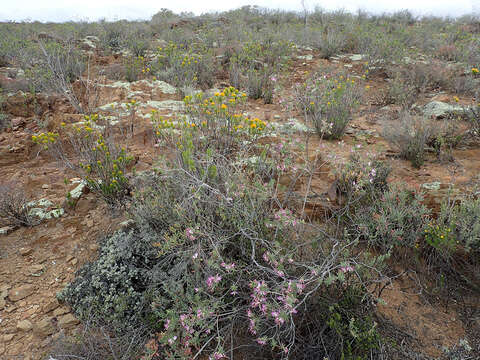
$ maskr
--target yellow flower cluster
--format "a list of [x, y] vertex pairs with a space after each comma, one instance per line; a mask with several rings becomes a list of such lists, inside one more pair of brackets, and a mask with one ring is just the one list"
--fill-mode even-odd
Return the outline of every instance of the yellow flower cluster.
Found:
[[479, 72], [479, 69], [474, 67], [474, 68], [471, 69], [472, 74], [476, 75], [479, 74], [480, 70]]
[[201, 57], [198, 55], [190, 55], [188, 54], [184, 56], [182, 60], [181, 65], [183, 67], [193, 64], [197, 64], [200, 59], [201, 61]]
[[260, 132], [264, 130], [266, 126], [267, 125], [265, 121], [263, 121], [258, 118], [250, 119], [247, 118], [245, 119], [249, 125], [250, 132]]
[[429, 223], [427, 228], [424, 230], [425, 234], [425, 240], [427, 244], [439, 250], [445, 250], [454, 251], [457, 243], [450, 227], [442, 225], [439, 225], [435, 223]]
[[33, 135], [32, 137], [32, 141], [37, 144], [40, 144], [44, 146], [44, 149], [48, 149], [48, 144], [53, 144], [56, 142], [59, 135], [58, 133], [50, 132], [46, 133], [41, 133], [38, 135]]

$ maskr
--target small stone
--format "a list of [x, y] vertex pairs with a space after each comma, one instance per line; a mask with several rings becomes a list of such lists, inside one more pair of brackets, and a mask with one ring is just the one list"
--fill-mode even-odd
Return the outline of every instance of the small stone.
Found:
[[11, 121], [12, 128], [13, 127], [17, 127], [21, 126], [25, 124], [25, 119], [24, 119], [20, 117], [16, 117], [18, 118], [13, 118]]
[[6, 226], [1, 228], [0, 229], [0, 235], [7, 235], [16, 229], [15, 228], [14, 226]]
[[24, 332], [31, 330], [33, 326], [32, 327], [32, 323], [28, 320], [23, 320], [17, 323], [17, 329], [21, 331], [26, 331]]
[[19, 253], [23, 256], [27, 256], [31, 254], [33, 251], [33, 249], [29, 247], [23, 248], [25, 247], [23, 247], [19, 249]]
[[34, 290], [34, 286], [29, 284], [28, 285], [24, 285], [14, 289], [10, 290], [8, 297], [10, 301], [15, 302], [25, 298], [33, 294]]
[[133, 227], [135, 225], [135, 221], [133, 219], [129, 219], [124, 221], [119, 224], [122, 229], [127, 229]]
[[65, 261], [68, 262], [69, 262], [74, 259], [74, 256], [70, 255], [68, 255]]
[[61, 317], [58, 323], [60, 328], [64, 329], [67, 328], [73, 327], [75, 325], [79, 323], [79, 320], [74, 317], [73, 314], [70, 313], [66, 315], [62, 317]]
[[281, 117], [281, 116], [277, 114], [273, 116], [273, 118], [278, 119], [282, 118]]
[[14, 338], [15, 334], [7, 334], [3, 336], [3, 341], [6, 342], [10, 341]]
[[48, 317], [34, 324], [33, 329], [33, 333], [37, 336], [41, 338], [44, 338], [54, 333], [56, 331], [55, 330], [51, 321], [51, 318], [48, 318]]
[[55, 299], [47, 303], [43, 308], [43, 312], [46, 313], [47, 313], [56, 309], [59, 307], [59, 304], [57, 300]]
[[49, 189], [49, 185], [47, 184], [43, 184], [42, 187], [42, 189]]
[[42, 271], [44, 270], [44, 266], [42, 265], [32, 265], [30, 268], [30, 273], [35, 276], [39, 276]]
[[421, 185], [421, 187], [427, 190], [431, 190], [429, 191], [435, 190], [439, 190], [441, 186], [441, 182], [436, 181], [436, 182], [429, 183], [425, 183]]
[[56, 309], [55, 310], [53, 313], [54, 316], [57, 317], [61, 315], [67, 314], [70, 311], [67, 308], [61, 307]]
[[74, 266], [76, 266], [78, 262], [78, 259], [75, 258], [71, 260], [71, 264]]

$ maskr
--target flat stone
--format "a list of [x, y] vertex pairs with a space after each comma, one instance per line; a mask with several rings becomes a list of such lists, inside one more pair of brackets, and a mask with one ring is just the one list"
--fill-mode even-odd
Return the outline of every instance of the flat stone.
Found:
[[55, 311], [53, 313], [54, 316], [56, 317], [69, 313], [69, 310], [68, 309], [64, 307], [62, 307], [55, 309]]
[[28, 320], [22, 320], [17, 323], [17, 330], [24, 331], [24, 332], [29, 331], [33, 328], [32, 323]]
[[23, 247], [19, 249], [19, 253], [23, 256], [27, 256], [31, 254], [33, 251], [33, 249], [29, 247], [23, 248]]
[[50, 301], [43, 307], [43, 312], [46, 313], [47, 313], [56, 309], [59, 307], [59, 304], [57, 300], [55, 299]]
[[313, 55], [309, 54], [305, 55], [297, 56], [298, 59], [300, 59], [304, 60], [309, 61], [313, 60]]
[[51, 318], [47, 317], [33, 325], [33, 333], [37, 336], [41, 338], [44, 338], [54, 333], [56, 331], [55, 330], [52, 323]]
[[3, 336], [3, 341], [6, 342], [11, 341], [15, 336], [15, 334], [7, 334]]
[[69, 313], [61, 317], [58, 323], [59, 327], [63, 329], [69, 328], [79, 323], [79, 320], [74, 317], [73, 314]]
[[10, 291], [8, 296], [9, 300], [13, 302], [18, 301], [27, 297], [34, 293], [34, 287], [33, 285], [27, 284], [11, 290]]
[[365, 57], [364, 55], [360, 54], [354, 54], [350, 56], [349, 55], [349, 59], [352, 61], [362, 61]]
[[2, 298], [0, 298], [0, 310], [3, 310], [4, 309], [6, 305], [6, 301]]
[[464, 108], [460, 106], [450, 105], [450, 104], [438, 101], [432, 101], [424, 106], [423, 111], [424, 115], [428, 118], [433, 118], [440, 119], [445, 118], [451, 116], [462, 115], [466, 112]]
[[428, 190], [439, 190], [441, 186], [441, 182], [440, 182], [436, 181], [438, 182], [426, 183], [423, 184], [422, 183], [421, 188]]
[[38, 264], [36, 265], [32, 265], [30, 268], [30, 274], [35, 276], [39, 276], [44, 270], [44, 265], [40, 265]]

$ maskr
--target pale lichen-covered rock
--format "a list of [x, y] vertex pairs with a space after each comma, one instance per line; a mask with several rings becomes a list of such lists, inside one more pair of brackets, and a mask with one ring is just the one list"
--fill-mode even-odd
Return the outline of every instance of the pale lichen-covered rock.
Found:
[[352, 61], [361, 61], [365, 59], [365, 55], [359, 54], [353, 54], [348, 58]]
[[71, 199], [76, 200], [78, 200], [84, 192], [87, 185], [86, 182], [82, 180], [74, 189], [70, 191], [70, 195]]
[[61, 217], [64, 213], [64, 208], [59, 208], [47, 210], [55, 205], [47, 199], [39, 199], [41, 200], [32, 201], [27, 204], [27, 207], [29, 207], [29, 216], [38, 218], [41, 220], [56, 218]]
[[309, 54], [305, 55], [301, 55], [297, 56], [297, 59], [309, 61], [313, 60], [313, 55]]
[[289, 134], [298, 132], [311, 133], [315, 132], [315, 130], [311, 128], [302, 122], [295, 118], [290, 118], [287, 123], [282, 123], [272, 122], [268, 123], [267, 127], [273, 130], [271, 131], [285, 134]]
[[166, 100], [164, 101], [149, 101], [148, 100], [146, 104], [141, 104], [142, 107], [149, 107], [153, 108], [157, 110], [165, 110], [176, 111], [180, 111], [184, 109], [184, 105], [183, 101], [173, 100]]
[[424, 116], [428, 118], [432, 118], [439, 119], [445, 118], [453, 116], [461, 116], [465, 115], [466, 110], [461, 106], [451, 105], [450, 104], [438, 101], [432, 101], [424, 106], [423, 111]]

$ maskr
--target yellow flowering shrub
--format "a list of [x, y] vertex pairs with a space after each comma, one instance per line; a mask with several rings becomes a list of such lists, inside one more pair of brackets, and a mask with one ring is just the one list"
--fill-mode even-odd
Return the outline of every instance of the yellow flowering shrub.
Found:
[[189, 133], [194, 134], [194, 139], [198, 149], [206, 149], [214, 145], [221, 153], [226, 154], [239, 147], [242, 141], [251, 142], [265, 132], [267, 123], [259, 118], [251, 118], [243, 114], [248, 95], [232, 87], [228, 87], [208, 98], [204, 93], [200, 92], [195, 95], [185, 97], [184, 101], [186, 109], [186, 115], [183, 120], [176, 120], [168, 119], [158, 115], [156, 111], [152, 111], [152, 122], [154, 134], [159, 142], [176, 143], [179, 138]]
[[48, 150], [53, 156], [65, 162], [67, 166], [78, 172], [79, 176], [85, 180], [92, 191], [98, 193], [111, 206], [120, 204], [127, 193], [129, 188], [129, 182], [126, 176], [127, 168], [133, 158], [127, 155], [125, 148], [120, 148], [109, 138], [104, 134], [104, 128], [96, 124], [100, 119], [97, 113], [84, 117], [84, 122], [69, 126], [61, 126], [58, 133], [50, 132], [32, 136], [32, 140], [42, 146], [44, 150]]
[[157, 77], [178, 87], [195, 87], [199, 86], [204, 87], [209, 87], [213, 85], [216, 67], [215, 69], [214, 55], [211, 49], [201, 48], [195, 49], [171, 42], [165, 47], [161, 47], [157, 48], [157, 59], [150, 69]]

